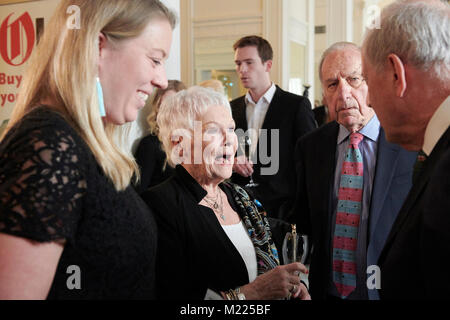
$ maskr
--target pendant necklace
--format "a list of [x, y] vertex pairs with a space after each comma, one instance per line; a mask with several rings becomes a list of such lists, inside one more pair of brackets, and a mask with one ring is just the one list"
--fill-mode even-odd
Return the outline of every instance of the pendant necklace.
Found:
[[213, 211], [220, 216], [220, 217], [225, 223], [225, 217], [223, 211], [223, 202], [221, 194], [219, 189], [218, 195], [217, 193], [216, 197], [209, 197], [205, 196], [204, 200]]

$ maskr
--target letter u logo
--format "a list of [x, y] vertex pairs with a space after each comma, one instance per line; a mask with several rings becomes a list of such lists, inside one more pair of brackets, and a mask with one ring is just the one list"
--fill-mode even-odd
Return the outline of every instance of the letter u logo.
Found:
[[[10, 24], [9, 23], [9, 19], [15, 13], [11, 13], [3, 22], [0, 27], [0, 53], [4, 61], [8, 64], [14, 66], [19, 66], [25, 63], [31, 55], [35, 41], [35, 36], [33, 23], [29, 14], [26, 12], [20, 16], [20, 17]], [[9, 47], [8, 44], [8, 38], [9, 40]]]

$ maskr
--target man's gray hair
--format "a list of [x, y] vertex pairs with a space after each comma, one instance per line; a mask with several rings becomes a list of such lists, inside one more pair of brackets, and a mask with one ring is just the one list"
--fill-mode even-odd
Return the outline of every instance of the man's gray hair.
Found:
[[322, 71], [323, 64], [327, 56], [332, 53], [337, 51], [341, 51], [349, 49], [352, 49], [356, 51], [361, 52], [361, 48], [355, 44], [350, 42], [337, 42], [332, 45], [327, 49], [326, 49], [322, 55], [321, 60], [319, 66], [319, 78], [322, 83], [323, 78]]
[[231, 108], [228, 100], [226, 96], [211, 89], [198, 86], [194, 86], [186, 90], [181, 91], [172, 96], [167, 98], [162, 103], [157, 118], [157, 124], [159, 128], [159, 138], [162, 143], [169, 165], [174, 166], [178, 163], [173, 157], [172, 151], [174, 147], [172, 142], [173, 136], [177, 136], [181, 135], [185, 138], [192, 138], [196, 121], [201, 121], [203, 115], [207, 112], [210, 107], [225, 106], [231, 114]]
[[375, 29], [368, 31], [363, 44], [364, 52], [370, 63], [379, 71], [383, 70], [389, 54], [395, 54], [405, 63], [409, 63], [419, 70], [432, 72], [434, 77], [445, 82], [450, 81], [450, 5], [446, 2], [428, 3], [421, 1], [398, 0], [384, 9], [381, 15], [381, 29]]

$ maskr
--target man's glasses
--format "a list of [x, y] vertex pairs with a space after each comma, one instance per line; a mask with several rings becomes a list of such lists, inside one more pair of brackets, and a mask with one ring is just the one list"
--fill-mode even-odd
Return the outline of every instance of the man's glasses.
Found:
[[[362, 76], [350, 76], [346, 78], [345, 77], [345, 81], [352, 87], [356, 89], [360, 87], [365, 80]], [[334, 93], [337, 89], [339, 85], [339, 80], [335, 80], [327, 84], [326, 91], [330, 93]]]

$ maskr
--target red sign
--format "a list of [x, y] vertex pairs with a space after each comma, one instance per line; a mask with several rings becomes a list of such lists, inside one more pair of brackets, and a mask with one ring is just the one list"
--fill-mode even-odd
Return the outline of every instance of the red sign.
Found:
[[[32, 20], [27, 11], [9, 25], [9, 19], [13, 13], [8, 16], [3, 22], [0, 27], [0, 53], [4, 61], [11, 66], [19, 66], [25, 63], [31, 55], [35, 42], [35, 32]], [[10, 37], [8, 37], [8, 31], [10, 32]], [[16, 59], [17, 57], [17, 61], [13, 62]], [[26, 44], [26, 47], [23, 45]]]

